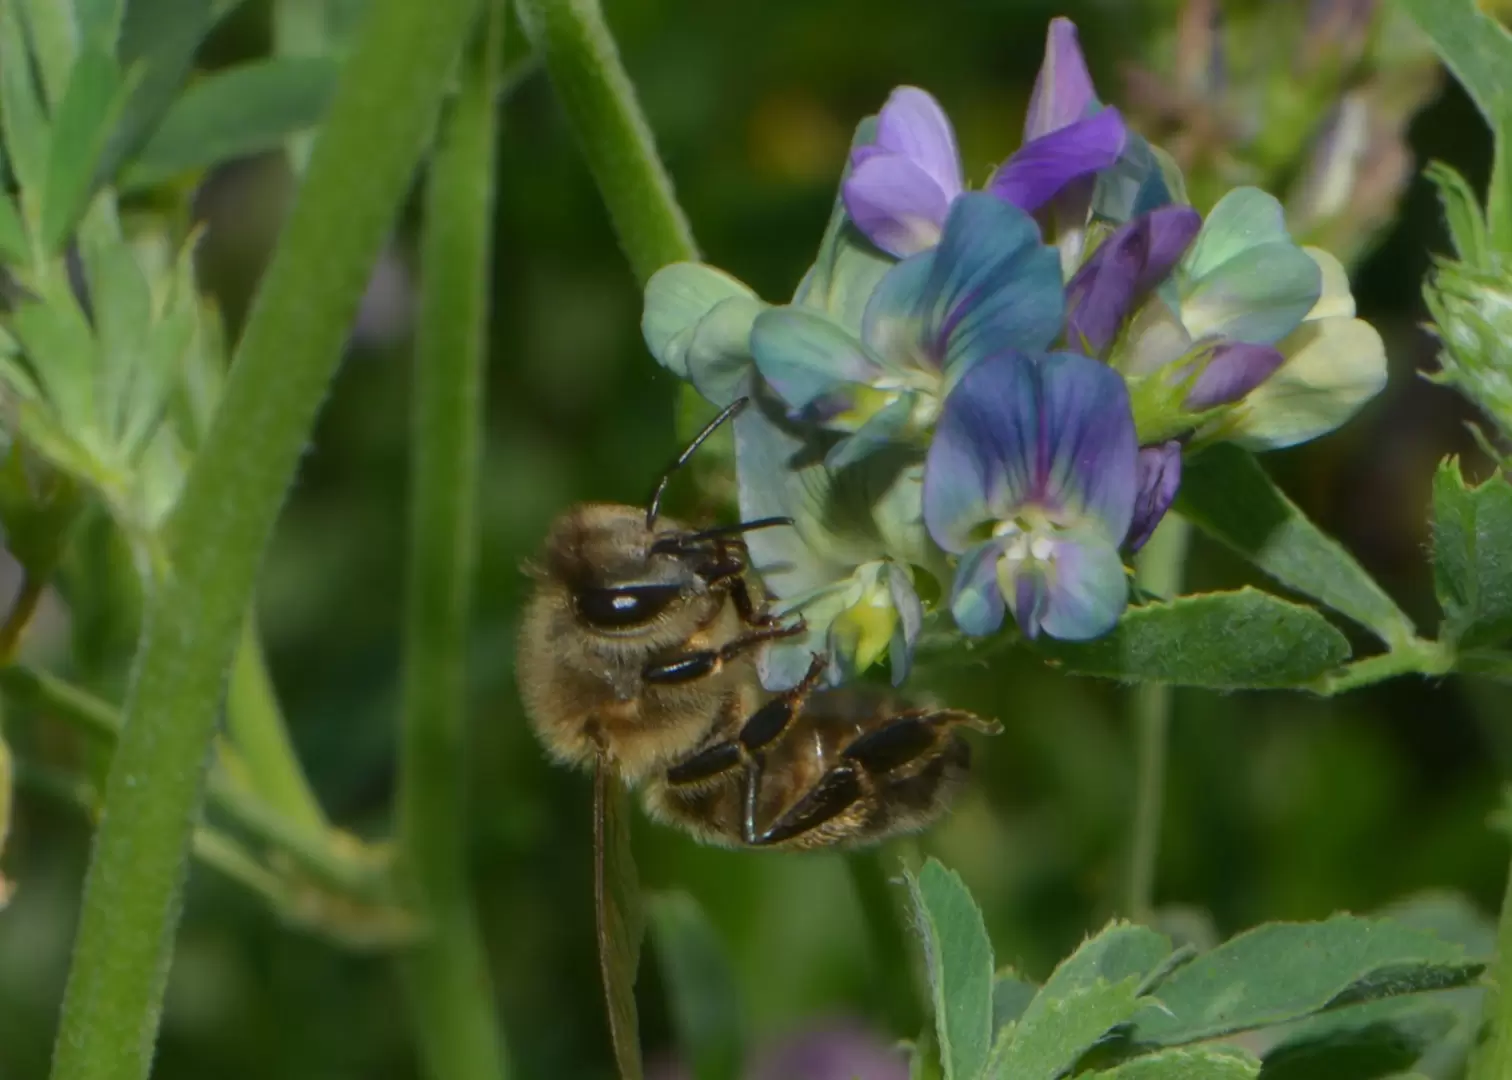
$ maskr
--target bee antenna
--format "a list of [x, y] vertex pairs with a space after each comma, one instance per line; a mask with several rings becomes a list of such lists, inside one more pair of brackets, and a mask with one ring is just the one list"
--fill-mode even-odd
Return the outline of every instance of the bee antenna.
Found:
[[661, 501], [665, 491], [676, 471], [684, 465], [698, 449], [718, 428], [745, 408], [750, 401], [747, 397], [737, 399], [727, 406], [697, 434], [663, 473], [650, 500], [647, 511], [646, 526], [648, 530], [654, 527], [659, 513]]

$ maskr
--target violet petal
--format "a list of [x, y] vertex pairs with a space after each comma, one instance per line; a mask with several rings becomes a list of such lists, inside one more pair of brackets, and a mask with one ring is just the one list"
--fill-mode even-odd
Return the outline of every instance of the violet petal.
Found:
[[1147, 542], [1173, 502], [1179, 488], [1182, 468], [1181, 443], [1174, 440], [1162, 444], [1140, 448], [1136, 470], [1137, 493], [1132, 523], [1124, 545], [1131, 552], [1137, 551]]
[[988, 191], [1030, 213], [1035, 212], [1073, 181], [1113, 166], [1125, 145], [1127, 130], [1118, 109], [1107, 108], [1090, 117], [1026, 143], [1001, 166], [989, 181]]
[[1115, 230], [1080, 268], [1067, 285], [1067, 344], [1094, 356], [1101, 355], [1117, 335], [1120, 326], [1145, 295], [1167, 278], [1201, 227], [1199, 213], [1187, 206], [1169, 205], [1141, 216]]
[[1083, 119], [1097, 103], [1094, 88], [1079, 44], [1077, 28], [1069, 19], [1058, 17], [1051, 20], [1048, 29], [1044, 59], [1035, 82], [1025, 122], [1024, 141], [1031, 141]]
[[1229, 341], [1218, 344], [1186, 396], [1183, 406], [1188, 410], [1199, 411], [1238, 401], [1259, 385], [1284, 363], [1284, 355], [1272, 346]]

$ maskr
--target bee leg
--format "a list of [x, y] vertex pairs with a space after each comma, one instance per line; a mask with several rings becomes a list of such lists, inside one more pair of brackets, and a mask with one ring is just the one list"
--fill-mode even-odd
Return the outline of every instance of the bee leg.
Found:
[[[933, 800], [941, 780], [928, 774], [932, 767], [941, 772], [953, 756], [966, 754], [965, 744], [952, 734], [956, 726], [968, 726], [993, 734], [999, 725], [958, 710], [920, 710], [900, 713], [877, 728], [860, 735], [841, 752], [840, 760], [801, 798], [760, 834], [755, 833], [748, 808], [747, 843], [762, 846], [784, 843], [820, 828], [859, 804], [866, 804], [867, 819], [885, 811], [888, 799]], [[847, 829], [859, 840], [877, 824], [869, 819]], [[747, 807], [754, 795], [747, 790]]]
[[806, 625], [801, 621], [783, 626], [762, 627], [736, 638], [718, 649], [692, 651], [648, 664], [641, 670], [644, 682], [655, 685], [675, 684], [693, 681], [715, 674], [727, 662], [754, 648], [771, 641], [800, 635], [806, 632]]
[[[749, 771], [764, 749], [782, 736], [822, 677], [827, 663], [824, 657], [816, 655], [805, 677], [795, 686], [762, 705], [743, 722], [735, 737], [710, 744], [667, 769], [666, 782], [674, 787], [700, 783], [716, 777], [745, 762]], [[751, 797], [748, 791], [746, 798], [748, 805]]]

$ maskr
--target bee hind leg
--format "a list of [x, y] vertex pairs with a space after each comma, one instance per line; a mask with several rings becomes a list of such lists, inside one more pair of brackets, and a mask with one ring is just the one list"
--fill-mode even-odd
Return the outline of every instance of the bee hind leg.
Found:
[[764, 830], [757, 830], [754, 818], [759, 774], [748, 773], [746, 799], [746, 842], [756, 847], [789, 844], [795, 847], [820, 846], [829, 843], [875, 841], [892, 834], [924, 826], [943, 810], [946, 800], [964, 778], [969, 766], [969, 748], [954, 729], [963, 725], [992, 734], [999, 726], [963, 711], [919, 709], [897, 714], [853, 740], [816, 784]]

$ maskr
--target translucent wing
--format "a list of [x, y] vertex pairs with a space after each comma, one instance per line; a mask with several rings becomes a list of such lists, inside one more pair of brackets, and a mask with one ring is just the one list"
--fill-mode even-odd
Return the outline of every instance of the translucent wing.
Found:
[[634, 986], [644, 931], [638, 880], [631, 847], [627, 797], [612, 771], [601, 760], [594, 773], [594, 863], [596, 929], [609, 1026], [618, 1071], [622, 1080], [643, 1080]]

